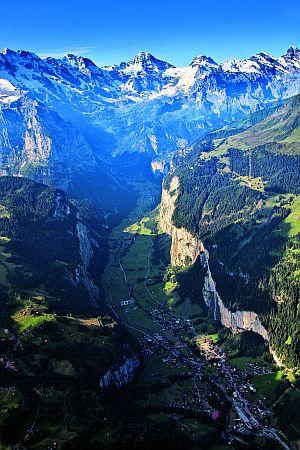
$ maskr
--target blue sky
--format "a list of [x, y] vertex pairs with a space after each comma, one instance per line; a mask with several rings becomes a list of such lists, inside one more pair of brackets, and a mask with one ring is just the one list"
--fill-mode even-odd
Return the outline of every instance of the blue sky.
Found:
[[195, 55], [202, 53], [211, 56], [219, 62], [231, 58], [247, 58], [253, 54], [263, 50], [276, 56], [282, 55], [291, 44], [300, 46], [300, 0], [251, 0], [204, 0], [85, 0], [12, 0], [1, 3], [0, 46], [15, 49], [25, 49], [41, 55], [51, 55], [59, 57], [68, 52], [78, 53], [90, 58], [100, 65], [117, 63], [129, 60], [140, 50], [148, 51], [158, 57], [178, 66], [189, 64]]

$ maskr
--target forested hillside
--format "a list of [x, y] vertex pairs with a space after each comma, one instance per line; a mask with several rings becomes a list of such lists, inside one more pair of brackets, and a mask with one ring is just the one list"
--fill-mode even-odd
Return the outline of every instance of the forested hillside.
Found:
[[[77, 210], [69, 201], [63, 191], [51, 188], [22, 178], [12, 177], [1, 177], [0, 182], [0, 235], [2, 251], [1, 256], [1, 275], [0, 282], [3, 288], [11, 290], [25, 296], [30, 292], [45, 292], [53, 304], [53, 309], [69, 309], [73, 311], [91, 305], [91, 294], [84, 283], [84, 273], [92, 269], [92, 260], [99, 249], [94, 234], [94, 241], [90, 232], [80, 219]], [[84, 246], [90, 255], [86, 255], [86, 261], [82, 261], [84, 257]]]
[[[80, 217], [78, 211], [63, 191], [33, 182], [25, 178], [9, 177], [0, 177], [0, 366], [1, 388], [0, 448], [26, 444], [26, 448], [38, 445], [42, 448], [48, 448], [51, 436], [61, 437], [64, 442], [70, 441], [95, 423], [102, 424], [105, 410], [97, 395], [100, 378], [112, 367], [123, 364], [126, 357], [131, 355], [128, 344], [130, 340], [104, 308], [102, 296], [96, 285], [97, 278], [92, 276], [97, 273], [101, 255], [96, 233], [88, 228]], [[68, 414], [73, 416], [73, 433], [62, 433], [68, 425]], [[38, 421], [39, 427], [31, 426]]]

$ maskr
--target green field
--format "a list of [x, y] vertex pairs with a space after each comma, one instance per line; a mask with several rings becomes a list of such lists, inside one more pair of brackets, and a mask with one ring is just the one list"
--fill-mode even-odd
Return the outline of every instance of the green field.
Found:
[[156, 234], [155, 227], [156, 227], [155, 222], [153, 218], [147, 217], [143, 217], [141, 220], [127, 227], [124, 231], [128, 233], [143, 235], [154, 235]]
[[27, 330], [31, 330], [39, 326], [46, 321], [51, 321], [55, 320], [55, 315], [46, 313], [46, 308], [43, 304], [34, 302], [32, 300], [26, 301], [19, 300], [19, 307], [15, 311], [12, 316], [14, 323], [14, 327], [17, 332], [21, 333]]
[[282, 233], [283, 233], [289, 236], [294, 236], [299, 233], [300, 233], [300, 196], [296, 196], [290, 206], [291, 208], [291, 213], [286, 217], [282, 223], [280, 228]]
[[197, 343], [201, 345], [202, 344], [204, 343], [205, 339], [207, 339], [211, 340], [213, 344], [217, 344], [219, 340], [219, 336], [218, 333], [214, 333], [216, 334], [209, 334], [197, 336]]
[[266, 399], [266, 403], [268, 406], [272, 406], [273, 400], [275, 396], [275, 391], [277, 386], [279, 386], [283, 376], [283, 371], [277, 371], [269, 374], [261, 375], [253, 377], [252, 382], [255, 386], [257, 390], [257, 392], [250, 395], [253, 400], [265, 397]]
[[247, 370], [247, 368], [246, 363], [249, 362], [258, 364], [263, 363], [263, 365], [268, 365], [263, 361], [261, 357], [252, 358], [250, 357], [240, 357], [236, 358], [233, 358], [229, 360], [229, 362], [231, 366], [241, 370]]

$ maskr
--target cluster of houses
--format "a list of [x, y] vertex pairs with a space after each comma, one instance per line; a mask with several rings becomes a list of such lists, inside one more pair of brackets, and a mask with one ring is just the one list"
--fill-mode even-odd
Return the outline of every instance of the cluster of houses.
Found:
[[166, 307], [162, 306], [161, 307], [152, 309], [150, 313], [151, 318], [162, 327], [162, 330], [167, 330], [176, 335], [181, 331], [191, 326], [191, 321], [174, 316]]
[[17, 369], [14, 362], [9, 360], [7, 360], [3, 357], [0, 357], [0, 365], [3, 366], [5, 367], [3, 368], [13, 371], [17, 372]]
[[214, 345], [213, 340], [208, 337], [204, 337], [199, 340], [196, 341], [201, 350], [204, 354], [207, 361], [214, 360], [219, 360], [223, 361], [226, 359], [226, 355], [222, 348], [218, 345]]
[[[270, 421], [270, 411], [265, 407], [264, 399], [260, 399], [255, 402], [250, 401], [250, 396], [256, 392], [256, 387], [251, 381], [251, 377], [271, 373], [272, 369], [270, 366], [249, 361], [245, 363], [245, 370], [238, 369], [231, 366], [223, 350], [218, 345], [214, 345], [213, 341], [208, 338], [201, 338], [200, 347], [206, 358], [209, 367], [213, 367], [228, 394], [232, 397], [234, 405], [240, 413], [235, 420], [234, 429], [241, 432], [245, 431], [245, 423], [249, 422], [249, 425], [257, 427], [263, 425], [268, 425]], [[245, 415], [244, 411], [248, 412]]]

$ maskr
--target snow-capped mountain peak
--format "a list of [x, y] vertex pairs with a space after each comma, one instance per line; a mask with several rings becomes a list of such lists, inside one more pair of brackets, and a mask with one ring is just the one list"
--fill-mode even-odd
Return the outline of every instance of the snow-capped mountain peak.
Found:
[[139, 51], [135, 56], [135, 57], [129, 62], [133, 64], [138, 63], [145, 63], [149, 61], [152, 61], [156, 59], [151, 53], [144, 51]]
[[277, 61], [276, 58], [265, 52], [261, 52], [251, 57], [250, 60], [253, 61], [257, 62], [260, 66], [272, 66], [276, 65]]
[[191, 63], [190, 66], [195, 67], [195, 66], [207, 68], [219, 68], [219, 64], [214, 61], [211, 57], [207, 57], [206, 55], [199, 54], [201, 55], [196, 56]]
[[19, 50], [15, 51], [8, 48], [4, 48], [2, 52], [2, 56], [3, 55], [7, 58], [20, 59], [29, 61], [36, 60], [34, 61], [40, 60], [40, 57], [37, 55], [35, 53], [24, 50]]
[[127, 69], [134, 72], [151, 71], [162, 72], [169, 68], [174, 66], [164, 61], [158, 59], [148, 52], [140, 51], [127, 65]]
[[281, 73], [279, 72], [291, 73], [300, 68], [300, 51], [295, 47], [291, 47], [286, 54], [278, 58], [274, 57], [266, 52], [261, 52], [253, 56], [248, 59], [242, 60], [237, 59], [225, 61], [221, 67], [224, 72], [257, 74], [268, 73]]
[[90, 59], [72, 54], [67, 54], [62, 60], [65, 64], [69, 65], [76, 70], [86, 75], [91, 76], [91, 74], [98, 74], [102, 72], [100, 68], [97, 67], [95, 63], [91, 60]]
[[3, 55], [7, 55], [11, 52], [15, 53], [12, 51], [12, 50], [6, 47], [5, 49], [4, 47], [1, 53]]
[[63, 59], [63, 61], [67, 62], [74, 67], [93, 67], [93, 68], [97, 67], [92, 60], [89, 59], [81, 56], [79, 56], [72, 54], [67, 54]]
[[262, 108], [266, 104], [298, 94], [300, 90], [300, 50], [296, 47], [290, 47], [285, 55], [277, 58], [263, 52], [257, 54], [248, 59], [227, 61], [220, 65], [209, 56], [197, 55], [188, 67], [175, 67], [168, 63], [157, 58], [148, 52], [139, 52], [131, 61], [100, 68], [89, 59], [70, 53], [61, 59], [49, 58], [43, 59], [33, 53], [6, 49], [0, 54], [0, 125], [1, 123], [1, 110], [10, 108], [21, 109], [28, 99], [55, 113], [87, 135], [89, 141], [96, 142], [99, 147], [103, 138], [103, 147], [114, 154], [134, 151], [156, 153], [175, 150], [194, 141], [211, 129], [240, 118], [246, 113]]
[[286, 54], [290, 56], [291, 57], [300, 57], [300, 49], [296, 46], [292, 45], [294, 46], [292, 46], [287, 50]]

